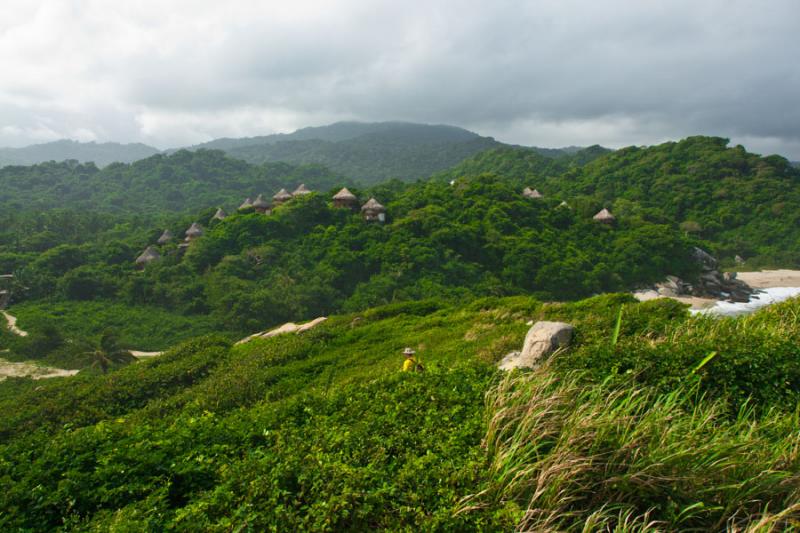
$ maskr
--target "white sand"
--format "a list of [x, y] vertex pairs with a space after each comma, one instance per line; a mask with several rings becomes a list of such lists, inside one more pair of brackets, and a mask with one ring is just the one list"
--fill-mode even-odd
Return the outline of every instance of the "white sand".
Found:
[[795, 287], [800, 287], [800, 270], [792, 270], [783, 269], [779, 270], [769, 270], [753, 272], [741, 272], [737, 273], [737, 279], [741, 280], [754, 288]]
[[[710, 298], [705, 298], [690, 296], [672, 297], [676, 300], [689, 305], [692, 310], [699, 310], [713, 307], [718, 301]], [[640, 301], [646, 301], [659, 298], [666, 298], [666, 296], [659, 295], [655, 290], [642, 290], [633, 292], [633, 296]]]
[[4, 359], [0, 358], [0, 382], [9, 377], [23, 377], [30, 376], [34, 380], [51, 378], [72, 376], [78, 373], [78, 370], [67, 370], [50, 367], [41, 366], [28, 362], [11, 362]]
[[[770, 289], [761, 294], [755, 294], [749, 303], [735, 303], [707, 298], [693, 297], [679, 297], [673, 298], [679, 301], [691, 305], [690, 309], [694, 312], [703, 310], [714, 314], [733, 315], [750, 312], [758, 308], [787, 299], [800, 293], [800, 270], [781, 269], [752, 272], [737, 272], [737, 278], [754, 288], [763, 290]], [[663, 297], [653, 290], [634, 291], [634, 295], [640, 302]]]

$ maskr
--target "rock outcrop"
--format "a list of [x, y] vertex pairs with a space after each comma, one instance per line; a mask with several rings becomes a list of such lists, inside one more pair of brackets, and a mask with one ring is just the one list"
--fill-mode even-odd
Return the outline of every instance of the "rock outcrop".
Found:
[[571, 343], [574, 333], [574, 326], [561, 322], [539, 321], [530, 328], [527, 334], [521, 351], [508, 354], [500, 362], [498, 367], [503, 370], [511, 370], [517, 368], [532, 368], [539, 364], [540, 360], [560, 348], [565, 348]]
[[733, 302], [748, 302], [753, 294], [757, 291], [744, 282], [737, 279], [735, 272], [720, 273], [718, 269], [718, 261], [712, 256], [703, 250], [695, 247], [693, 253], [694, 258], [700, 268], [700, 273], [695, 283], [689, 283], [674, 276], [667, 276], [665, 281], [656, 284], [654, 288], [658, 295], [667, 297], [694, 296], [732, 301]]
[[320, 317], [303, 324], [297, 324], [290, 322], [272, 330], [265, 332], [259, 332], [244, 338], [237, 342], [237, 345], [245, 343], [258, 338], [269, 338], [277, 335], [291, 333], [301, 333], [308, 330], [325, 321], [328, 317]]

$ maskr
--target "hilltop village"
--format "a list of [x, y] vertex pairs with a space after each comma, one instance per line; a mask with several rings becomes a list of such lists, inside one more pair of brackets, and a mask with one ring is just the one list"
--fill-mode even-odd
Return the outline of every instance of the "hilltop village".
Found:
[[[272, 196], [272, 202], [267, 201], [261, 193], [254, 199], [247, 197], [238, 208], [238, 212], [243, 214], [253, 212], [269, 216], [275, 208], [290, 201], [294, 198], [314, 193], [305, 184], [301, 184], [291, 194], [283, 187]], [[385, 223], [386, 219], [386, 208], [371, 196], [368, 201], [360, 207], [361, 214], [365, 222]], [[332, 204], [334, 208], [345, 209], [356, 211], [359, 207], [359, 199], [345, 187], [332, 196]], [[185, 251], [193, 241], [203, 236], [205, 229], [197, 222], [193, 222], [185, 232], [183, 241], [178, 246], [178, 252]], [[155, 245], [150, 245], [135, 259], [135, 264], [138, 269], [143, 269], [149, 264], [162, 258], [161, 254]], [[593, 216], [594, 221], [611, 225], [617, 220], [608, 209], [604, 208]], [[544, 195], [536, 189], [525, 187], [522, 192], [523, 197], [536, 200], [543, 199]], [[157, 240], [156, 245], [163, 246], [170, 244], [175, 238], [171, 231], [165, 230]], [[224, 220], [228, 215], [220, 206], [209, 222]], [[558, 208], [569, 208], [569, 204], [563, 200]]]
[[[254, 200], [249, 197], [244, 200], [237, 210], [241, 214], [253, 212], [269, 216], [275, 208], [290, 201], [294, 198], [310, 194], [314, 192], [306, 187], [305, 184], [301, 184], [290, 194], [284, 187], [273, 195], [271, 204], [260, 193]], [[360, 207], [363, 219], [367, 222], [374, 222], [383, 223], [386, 219], [386, 208], [371, 196], [368, 201]], [[332, 204], [335, 208], [357, 210], [359, 206], [358, 198], [345, 187], [338, 191], [332, 198]], [[183, 241], [178, 246], [178, 251], [182, 252], [194, 241], [204, 235], [204, 229], [198, 222], [194, 222], [185, 232]], [[135, 263], [137, 268], [142, 269], [147, 265], [162, 258], [157, 246], [152, 245], [147, 247], [143, 253], [136, 258]], [[169, 230], [165, 230], [155, 243], [160, 246], [168, 245], [176, 238]], [[224, 220], [229, 215], [219, 207], [211, 219], [212, 222]]]

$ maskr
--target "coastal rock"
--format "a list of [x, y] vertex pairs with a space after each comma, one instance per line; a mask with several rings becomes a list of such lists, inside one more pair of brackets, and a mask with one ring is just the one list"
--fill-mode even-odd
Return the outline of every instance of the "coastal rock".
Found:
[[530, 328], [527, 334], [521, 352], [512, 352], [504, 357], [498, 365], [501, 370], [511, 370], [517, 368], [534, 368], [542, 358], [561, 348], [567, 347], [571, 343], [574, 333], [574, 326], [561, 322], [539, 321]]
[[[748, 302], [753, 294], [759, 291], [738, 279], [735, 272], [727, 273], [720, 273], [718, 269], [718, 261], [707, 252], [699, 248], [695, 247], [693, 251], [693, 256], [701, 270], [695, 283], [690, 284], [674, 276], [666, 276], [665, 280], [655, 284], [652, 288], [659, 296], [668, 297], [693, 296], [735, 302]], [[639, 291], [643, 293], [647, 291]]]

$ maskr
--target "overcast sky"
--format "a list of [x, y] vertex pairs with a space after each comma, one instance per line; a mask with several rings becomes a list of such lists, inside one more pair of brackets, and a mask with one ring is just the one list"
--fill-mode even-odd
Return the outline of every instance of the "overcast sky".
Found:
[[147, 143], [162, 148], [191, 144], [219, 137], [267, 134], [342, 120], [400, 120], [458, 125], [506, 142], [541, 146], [650, 144], [694, 134], [719, 134], [760, 153], [778, 153], [800, 160], [800, 0], [642, 0], [420, 1], [342, 0], [334, 1], [146, 0], [111, 2], [104, 0], [3, 0], [0, 29], [0, 146], [19, 146], [62, 138]]

